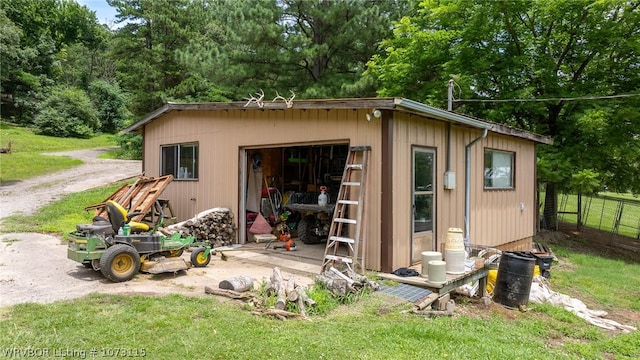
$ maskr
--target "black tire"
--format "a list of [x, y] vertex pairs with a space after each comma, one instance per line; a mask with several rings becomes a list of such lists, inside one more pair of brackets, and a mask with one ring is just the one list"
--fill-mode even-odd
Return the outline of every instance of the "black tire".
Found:
[[313, 231], [318, 225], [318, 221], [314, 215], [308, 215], [304, 216], [298, 224], [298, 236], [300, 240], [305, 244], [317, 244], [322, 242], [322, 237], [316, 235]]
[[191, 262], [194, 267], [206, 267], [209, 263], [211, 259], [211, 253], [209, 253], [209, 255], [205, 257], [204, 253], [206, 249], [205, 247], [199, 247], [194, 250], [193, 251], [191, 255]]
[[141, 264], [140, 257], [136, 250], [131, 246], [123, 244], [117, 244], [108, 248], [102, 256], [100, 260], [100, 271], [105, 277], [115, 282], [122, 282], [130, 280], [138, 273]]

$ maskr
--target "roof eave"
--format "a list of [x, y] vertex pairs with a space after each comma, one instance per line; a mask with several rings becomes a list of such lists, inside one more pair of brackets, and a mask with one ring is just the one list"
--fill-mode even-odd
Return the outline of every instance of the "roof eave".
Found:
[[426, 116], [442, 120], [452, 121], [458, 123], [469, 126], [488, 130], [492, 129], [493, 125], [489, 123], [444, 110], [428, 106], [418, 102], [404, 98], [396, 98], [396, 107], [400, 109], [410, 110]]
[[149, 123], [158, 117], [164, 114], [169, 112], [174, 109], [174, 103], [169, 102], [159, 108], [148, 114], [143, 118], [131, 125], [120, 131], [119, 134], [125, 134], [131, 132], [135, 132], [148, 123]]

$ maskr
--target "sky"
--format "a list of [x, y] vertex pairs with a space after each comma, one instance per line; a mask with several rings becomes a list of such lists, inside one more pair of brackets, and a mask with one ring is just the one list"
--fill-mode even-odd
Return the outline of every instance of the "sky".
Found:
[[77, 3], [81, 5], [85, 5], [88, 9], [94, 11], [98, 20], [101, 24], [105, 24], [111, 27], [116, 27], [115, 25], [116, 9], [109, 6], [106, 0], [76, 0]]

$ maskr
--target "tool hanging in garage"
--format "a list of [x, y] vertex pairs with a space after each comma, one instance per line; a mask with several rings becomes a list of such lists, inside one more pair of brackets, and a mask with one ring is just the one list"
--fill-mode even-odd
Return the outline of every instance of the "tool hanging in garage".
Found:
[[[343, 263], [353, 271], [364, 272], [364, 265], [365, 244], [362, 238], [364, 202], [366, 191], [366, 178], [370, 146], [350, 147], [343, 173], [329, 233], [323, 261], [322, 273], [337, 262]], [[355, 225], [352, 238], [343, 236], [343, 228], [344, 224]], [[358, 200], [352, 200], [350, 196], [352, 187], [358, 187]], [[349, 207], [357, 209], [355, 219], [349, 218]], [[347, 254], [339, 254], [340, 244], [345, 244], [347, 248]], [[357, 257], [359, 250], [363, 253], [362, 258]], [[360, 159], [361, 163], [356, 163], [356, 159]]]

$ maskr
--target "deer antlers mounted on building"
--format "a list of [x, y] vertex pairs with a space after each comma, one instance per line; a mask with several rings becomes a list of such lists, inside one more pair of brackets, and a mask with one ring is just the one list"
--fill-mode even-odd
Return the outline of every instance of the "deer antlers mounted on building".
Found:
[[285, 103], [287, 107], [287, 108], [291, 108], [293, 105], [293, 101], [295, 97], [295, 93], [294, 92], [290, 90], [290, 93], [293, 95], [288, 99], [287, 99], [282, 96], [276, 91], [276, 95], [277, 95], [273, 100], [272, 102], [274, 102], [279, 99], [282, 99]]
[[[264, 104], [263, 99], [265, 95], [263, 90], [261, 88], [260, 93], [255, 94], [256, 96], [249, 94], [250, 98], [244, 98], [249, 101], [243, 106], [246, 107], [251, 103], [254, 102], [258, 105], [259, 108], [263, 108]], [[255, 97], [258, 96], [257, 98]]]

